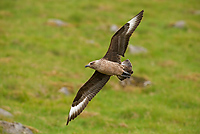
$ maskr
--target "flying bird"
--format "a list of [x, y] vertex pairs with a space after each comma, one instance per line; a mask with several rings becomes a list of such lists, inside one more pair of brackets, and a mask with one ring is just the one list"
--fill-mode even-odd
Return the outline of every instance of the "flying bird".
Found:
[[144, 10], [143, 10], [139, 13], [129, 21], [116, 32], [113, 36], [111, 40], [111, 42], [107, 52], [103, 58], [91, 62], [87, 65], [84, 67], [88, 67], [91, 68], [95, 70], [94, 74], [91, 77], [79, 90], [76, 95], [72, 104], [68, 117], [66, 125], [68, 125], [69, 122], [74, 119], [84, 110], [87, 105], [92, 99], [103, 87], [113, 75], [117, 76], [119, 80], [123, 80], [127, 78], [130, 78], [131, 74], [133, 74], [131, 62], [128, 59], [122, 62], [121, 61], [121, 56], [125, 57], [124, 56], [124, 52], [125, 54], [129, 41], [129, 39], [132, 34], [135, 30], [141, 21], [143, 14]]

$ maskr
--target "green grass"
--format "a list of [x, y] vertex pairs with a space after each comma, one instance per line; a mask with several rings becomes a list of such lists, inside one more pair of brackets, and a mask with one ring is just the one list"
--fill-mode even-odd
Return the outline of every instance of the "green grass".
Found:
[[[127, 0], [114, 2], [105, 0], [98, 1], [78, 0], [65, 1], [61, 0], [54, 1], [50, 0], [37, 1], [31, 0], [12, 1], [2, 0], [0, 2], [0, 107], [6, 109], [14, 115], [14, 118], [7, 118], [0, 115], [0, 120], [14, 121], [38, 129], [40, 133], [53, 134], [76, 133], [105, 133], [158, 134], [162, 133], [171, 134], [195, 134], [200, 133], [200, 55], [200, 15], [196, 15], [191, 12], [199, 9], [200, 2], [197, 0], [177, 0], [173, 1], [159, 0], [147, 1], [143, 0], [137, 1]], [[119, 86], [117, 78], [113, 77], [103, 89], [92, 101], [85, 110], [86, 112], [70, 123], [69, 126], [65, 126], [67, 116], [76, 93], [80, 87], [92, 74], [93, 70], [84, 68], [84, 65], [93, 60], [101, 58], [107, 50], [111, 38], [113, 34], [109, 31], [109, 27], [113, 24], [121, 26], [143, 9], [144, 9], [144, 18], [130, 40], [130, 43], [142, 46], [148, 49], [149, 53], [137, 55], [132, 55], [127, 51], [124, 59], [129, 58], [133, 64], [133, 68], [135, 76], [143, 76], [148, 78], [154, 84], [150, 87], [143, 89], [133, 87], [131, 90], [125, 90], [120, 87], [118, 91], [114, 85]], [[54, 18], [60, 19], [70, 24], [65, 27], [54, 27], [46, 24], [47, 20]], [[168, 25], [183, 19], [186, 23], [186, 28], [180, 29], [171, 27]], [[66, 97], [57, 91], [63, 86], [66, 86], [73, 91], [72, 95]], [[94, 44], [87, 43], [88, 40], [95, 40]]]

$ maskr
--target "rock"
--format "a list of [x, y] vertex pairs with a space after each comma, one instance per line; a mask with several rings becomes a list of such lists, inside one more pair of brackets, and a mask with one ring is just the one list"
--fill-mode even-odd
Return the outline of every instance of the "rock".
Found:
[[13, 115], [9, 112], [1, 108], [0, 109], [0, 115], [2, 115], [8, 117], [13, 117]]
[[28, 128], [24, 126], [20, 123], [15, 123], [17, 122], [12, 123], [4, 121], [0, 121], [0, 125], [2, 128], [2, 133], [15, 134], [33, 134], [33, 132]]
[[71, 94], [68, 89], [67, 87], [63, 87], [58, 91], [66, 95], [67, 96]]
[[110, 30], [111, 32], [115, 32], [119, 29], [117, 25], [114, 24], [110, 26]]
[[132, 76], [128, 79], [126, 79], [122, 81], [120, 81], [120, 85], [124, 87], [132, 85], [131, 86], [141, 87], [145, 87], [152, 84], [151, 81], [144, 79], [146, 78], [140, 77]]
[[200, 15], [200, 10], [196, 10], [191, 12], [194, 14], [195, 15]]
[[179, 21], [178, 21], [172, 25], [174, 26], [172, 27], [179, 28], [185, 28], [185, 23], [186, 25], [185, 21], [181, 20]]
[[57, 19], [50, 19], [47, 21], [47, 25], [54, 26], [59, 26], [59, 27], [63, 26], [67, 26], [67, 23], [61, 20]]
[[130, 44], [129, 47], [129, 52], [132, 54], [147, 53], [148, 52], [146, 48], [139, 46], [135, 46]]
[[143, 86], [144, 84], [144, 88], [145, 87], [152, 84], [151, 81], [144, 81]]
[[86, 43], [90, 44], [94, 44], [96, 42], [93, 40], [87, 40]]

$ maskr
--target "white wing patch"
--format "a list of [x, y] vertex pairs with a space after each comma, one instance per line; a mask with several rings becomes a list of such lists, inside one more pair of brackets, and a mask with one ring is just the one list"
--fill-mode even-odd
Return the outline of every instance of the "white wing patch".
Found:
[[136, 16], [126, 23], [129, 23], [129, 25], [130, 23], [129, 28], [126, 34], [127, 34], [132, 30], [138, 19], [138, 15]]
[[83, 107], [84, 104], [88, 98], [86, 97], [83, 101], [76, 106], [72, 107], [72, 105], [69, 113], [69, 114], [70, 119], [73, 114], [77, 114], [79, 109]]

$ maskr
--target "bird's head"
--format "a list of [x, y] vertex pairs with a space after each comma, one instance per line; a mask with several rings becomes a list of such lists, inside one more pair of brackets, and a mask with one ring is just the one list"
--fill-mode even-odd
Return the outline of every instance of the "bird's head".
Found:
[[93, 61], [91, 62], [87, 65], [84, 67], [89, 67], [93, 69], [95, 69], [99, 66], [99, 62], [98, 61], [100, 60], [95, 60], [97, 61]]

